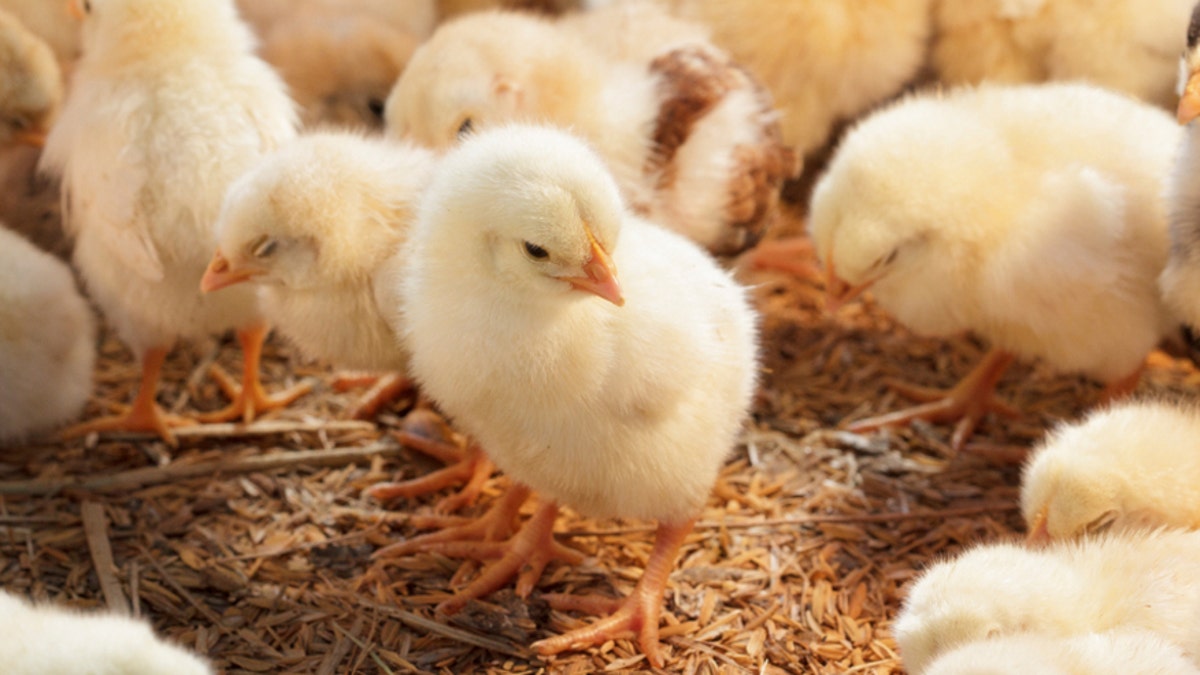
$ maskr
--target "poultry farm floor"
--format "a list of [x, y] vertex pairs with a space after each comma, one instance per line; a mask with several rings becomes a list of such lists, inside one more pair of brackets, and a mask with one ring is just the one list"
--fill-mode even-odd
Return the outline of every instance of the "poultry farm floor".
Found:
[[[369, 556], [375, 549], [416, 533], [408, 518], [429, 511], [438, 497], [381, 505], [360, 492], [375, 482], [426, 474], [438, 465], [397, 445], [391, 435], [413, 401], [398, 403], [369, 423], [343, 419], [359, 392], [334, 392], [332, 371], [300, 359], [281, 339], [271, 339], [263, 368], [272, 389], [310, 378], [316, 391], [247, 431], [217, 425], [187, 431], [176, 450], [148, 437], [103, 438], [7, 449], [0, 464], [0, 583], [9, 590], [82, 608], [125, 607], [150, 618], [160, 632], [206, 655], [225, 673], [578, 673], [648, 669], [630, 640], [541, 661], [526, 646], [588, 619], [549, 611], [539, 592], [590, 591], [614, 596], [631, 590], [652, 547], [653, 523], [589, 520], [566, 512], [556, 525], [560, 537], [589, 556], [580, 566], [552, 565], [528, 601], [503, 590], [446, 621], [434, 617], [433, 606], [446, 595], [459, 562], [431, 553], [377, 563]], [[948, 340], [914, 338], [869, 304], [850, 305], [833, 317], [823, 315], [818, 287], [765, 270], [746, 274], [763, 311], [763, 386], [749, 424], [680, 556], [666, 600], [663, 653], [668, 673], [902, 673], [890, 628], [906, 584], [928, 564], [973, 543], [1021, 536], [1017, 504], [1019, 469], [1011, 459], [1058, 420], [1075, 418], [1095, 402], [1099, 385], [1020, 363], [1002, 380], [1001, 394], [1025, 411], [1019, 420], [988, 418], [975, 438], [975, 452], [951, 456], [948, 425], [918, 424], [906, 429], [860, 435], [838, 430], [839, 421], [902, 408], [907, 402], [887, 389], [888, 377], [945, 388], [955, 383], [984, 352], [970, 337]], [[235, 373], [241, 356], [230, 340], [177, 348], [165, 369], [160, 401], [175, 411], [214, 410], [225, 403], [206, 370], [215, 361]], [[129, 399], [138, 374], [133, 359], [111, 333], [103, 335], [91, 416]], [[1137, 394], [1194, 397], [1200, 376], [1188, 363], [1155, 354]], [[486, 508], [507, 479], [494, 477], [472, 513]]]

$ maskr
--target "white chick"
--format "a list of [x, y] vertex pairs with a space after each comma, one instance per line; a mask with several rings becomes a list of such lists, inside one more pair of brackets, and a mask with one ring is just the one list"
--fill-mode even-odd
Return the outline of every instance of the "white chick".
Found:
[[951, 560], [933, 565], [911, 587], [892, 629], [909, 673], [920, 675], [940, 655], [969, 642], [1026, 632], [1053, 637], [1078, 636], [1117, 629], [1151, 632], [1184, 651], [1195, 666], [1200, 665], [1200, 572], [1195, 562], [1200, 554], [1200, 532], [1173, 530], [1127, 530], [1075, 541], [1057, 542], [1048, 547], [1035, 550], [1008, 543], [979, 546]]
[[1041, 358], [1060, 371], [1084, 373], [1109, 384], [1106, 398], [1125, 393], [1135, 387], [1144, 359], [1164, 335], [1178, 327], [1160, 299], [1156, 279], [1166, 263], [1168, 240], [1165, 208], [1160, 193], [1182, 132], [1162, 110], [1083, 83], [1014, 87], [987, 86], [907, 99], [865, 120], [847, 136], [814, 193], [810, 217], [812, 237], [827, 274], [827, 293], [833, 307], [870, 288], [881, 306], [917, 333], [946, 335], [972, 330], [992, 344], [992, 352], [949, 394], [920, 389], [912, 393], [935, 401], [920, 407], [855, 423], [849, 428], [861, 431], [916, 419], [960, 420], [951, 444], [959, 450], [987, 410], [1014, 411], [993, 399], [995, 384], [1013, 357]]
[[1177, 120], [1187, 127], [1167, 189], [1167, 201], [1169, 206], [1171, 247], [1168, 263], [1159, 280], [1165, 303], [1195, 331], [1200, 330], [1200, 264], [1200, 151], [1200, 125], [1190, 124], [1200, 113], [1200, 4], [1196, 5], [1187, 30], [1187, 47], [1180, 61], [1180, 97], [1177, 108]]
[[63, 84], [61, 72], [53, 53], [45, 42], [32, 33], [13, 14], [0, 10], [0, 147], [21, 143], [41, 147], [44, 143], [46, 134], [57, 113], [63, 97]]
[[568, 128], [589, 140], [605, 159], [632, 208], [718, 253], [736, 253], [755, 243], [777, 215], [780, 184], [796, 170], [794, 155], [782, 145], [777, 119], [767, 92], [750, 75], [713, 46], [699, 43], [636, 62], [614, 58], [579, 42], [576, 31], [532, 15], [494, 11], [467, 15], [444, 25], [413, 56], [388, 99], [386, 113], [388, 133], [440, 148], [448, 147], [467, 134], [512, 121], [546, 123]]
[[1167, 0], [1149, 3], [1135, 0], [937, 0], [932, 61], [936, 76], [946, 84], [972, 84], [988, 81], [1012, 83], [1032, 83], [1056, 80], [1081, 80], [1126, 93], [1167, 108], [1174, 104], [1175, 61], [1184, 47], [1184, 35], [1180, 28], [1186, 21], [1194, 0]]
[[[413, 372], [427, 394], [468, 432], [515, 482], [591, 516], [657, 519], [660, 524], [654, 549], [638, 587], [609, 619], [533, 645], [543, 655], [594, 644], [633, 630], [650, 664], [658, 666], [658, 617], [672, 562], [699, 512], [745, 418], [757, 377], [756, 319], [743, 290], [697, 246], [624, 210], [615, 182], [597, 155], [569, 134], [548, 128], [514, 126], [477, 134], [444, 158], [422, 203], [402, 293]], [[549, 526], [532, 535], [527, 527], [511, 542], [514, 550], [544, 549], [553, 543]]]
[[77, 289], [69, 268], [60, 260], [38, 249], [20, 236], [0, 226], [0, 383], [0, 443], [18, 441], [78, 417], [92, 389], [92, 372], [95, 355], [95, 326], [90, 310]]
[[1196, 440], [1200, 435], [1200, 409], [1162, 402], [1147, 401], [1122, 404], [1094, 412], [1081, 422], [1058, 426], [1031, 456], [1024, 470], [1021, 493], [1021, 508], [1033, 540], [1071, 538], [1109, 526], [1170, 526], [1200, 529], [1200, 458], [1196, 452]]
[[81, 33], [79, 21], [73, 16], [68, 2], [40, 0], [0, 0], [0, 8], [14, 15], [36, 35], [46, 42], [53, 52], [63, 70], [69, 70], [72, 64], [79, 58], [81, 50]]
[[1031, 633], [1019, 633], [968, 643], [945, 653], [923, 671], [924, 675], [1075, 675], [1200, 675], [1200, 669], [1191, 663], [1179, 647], [1150, 632], [1117, 628], [1103, 633], [1091, 633], [1067, 637], [1056, 637]]
[[233, 405], [209, 419], [252, 418], [257, 411], [284, 404], [304, 391], [293, 391], [276, 400], [266, 397], [258, 380], [258, 360], [266, 331], [252, 289], [238, 288], [203, 297], [198, 285], [214, 246], [212, 228], [226, 187], [262, 153], [295, 136], [295, 109], [277, 75], [253, 53], [253, 36], [237, 15], [231, 0], [86, 0], [84, 26], [85, 53], [78, 64], [63, 112], [48, 138], [42, 167], [62, 177], [68, 210], [66, 223], [76, 236], [74, 259], [92, 296], [109, 321], [142, 362], [142, 382], [132, 407], [125, 415], [97, 420], [68, 431], [69, 435], [111, 429], [150, 430], [173, 442], [170, 426], [185, 421], [166, 417], [154, 402], [159, 371], [168, 351], [178, 337], [192, 338], [237, 327], [244, 354], [243, 387]]
[[180, 647], [158, 638], [146, 622], [108, 613], [83, 613], [47, 604], [33, 604], [10, 593], [0, 591], [0, 658], [7, 675], [212, 675], [213, 669], [201, 658]]
[[915, 79], [924, 61], [930, 33], [931, 0], [842, 0], [838, 2], [795, 2], [791, 0], [758, 0], [754, 2], [729, 2], [725, 0], [669, 0], [665, 2], [677, 15], [701, 22], [712, 29], [712, 40], [755, 74], [770, 91], [780, 111], [783, 140], [803, 158], [826, 144], [839, 121], [853, 119], [900, 93], [903, 87]]

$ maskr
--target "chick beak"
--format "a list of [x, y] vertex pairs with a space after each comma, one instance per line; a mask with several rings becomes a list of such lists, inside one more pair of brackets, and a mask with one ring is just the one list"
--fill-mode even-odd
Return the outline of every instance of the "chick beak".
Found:
[[260, 271], [251, 269], [234, 270], [228, 261], [221, 252], [217, 251], [207, 268], [200, 282], [200, 290], [205, 293], [215, 291], [233, 285], [244, 282], [261, 273]]
[[1047, 512], [1044, 508], [1038, 512], [1030, 526], [1026, 542], [1029, 545], [1044, 545], [1050, 543], [1051, 539], [1048, 531], [1047, 522]]
[[29, 129], [20, 131], [14, 134], [12, 139], [15, 143], [40, 148], [44, 147], [46, 140], [47, 133], [40, 129]]
[[70, 16], [75, 19], [81, 21], [85, 19], [85, 14], [80, 3], [80, 0], [67, 0], [67, 11]]
[[837, 276], [835, 268], [831, 257], [827, 257], [825, 285], [825, 306], [827, 312], [835, 312], [842, 306], [858, 297], [874, 283], [874, 278], [857, 286], [852, 286]]
[[1177, 107], [1177, 121], [1184, 126], [1200, 115], [1200, 71], [1194, 71], [1190, 73]]
[[576, 289], [594, 294], [618, 306], [623, 306], [624, 300], [616, 275], [615, 265], [611, 258], [588, 229], [587, 233], [591, 246], [591, 255], [582, 268], [586, 276], [562, 278]]

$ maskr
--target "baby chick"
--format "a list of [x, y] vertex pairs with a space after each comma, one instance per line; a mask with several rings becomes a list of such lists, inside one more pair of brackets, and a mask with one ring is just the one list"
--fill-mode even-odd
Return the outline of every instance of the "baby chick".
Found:
[[49, 46], [62, 69], [69, 71], [72, 64], [79, 58], [81, 49], [81, 35], [80, 24], [73, 16], [68, 2], [40, 0], [0, 0], [0, 9], [12, 14]]
[[569, 30], [541, 17], [495, 11], [467, 15], [444, 25], [415, 54], [388, 99], [386, 114], [389, 135], [410, 138], [437, 148], [448, 147], [470, 133], [511, 121], [546, 123], [570, 129], [588, 139], [608, 163], [632, 208], [720, 254], [734, 254], [755, 243], [776, 216], [780, 184], [796, 170], [794, 155], [783, 146], [769, 94], [750, 75], [713, 46], [700, 42], [633, 62], [593, 49], [576, 38], [578, 25]]
[[1200, 532], [1168, 530], [1128, 530], [1075, 541], [1061, 542], [1035, 550], [1012, 544], [981, 545], [951, 560], [931, 566], [910, 588], [893, 630], [908, 672], [920, 675], [941, 655], [970, 642], [1027, 632], [1054, 638], [1073, 637], [1116, 629], [1151, 632], [1188, 654], [1194, 668], [1200, 664], [1200, 625], [1194, 620], [1200, 610], [1200, 573], [1195, 562], [1200, 554]]
[[1200, 675], [1200, 669], [1191, 663], [1179, 647], [1150, 632], [1119, 628], [1100, 633], [1091, 633], [1067, 637], [1055, 637], [1033, 633], [1019, 633], [968, 643], [945, 653], [923, 671], [924, 675], [1027, 675], [1031, 673], [1042, 675]]
[[46, 134], [58, 111], [63, 95], [62, 75], [53, 53], [45, 42], [32, 33], [12, 14], [0, 9], [0, 148], [17, 142], [39, 147], [44, 144]]
[[[654, 550], [636, 590], [604, 621], [533, 645], [542, 655], [595, 644], [632, 630], [651, 664], [658, 666], [658, 618], [673, 560], [688, 533], [745, 418], [757, 375], [756, 321], [743, 290], [697, 246], [625, 211], [615, 182], [597, 155], [573, 136], [548, 128], [513, 126], [476, 134], [442, 160], [418, 213], [408, 275], [403, 278], [402, 296], [414, 373], [426, 393], [475, 438], [502, 470], [547, 499], [551, 525], [556, 501], [592, 516], [658, 519], [660, 524]], [[535, 515], [537, 534], [525, 527], [510, 544], [514, 550], [546, 549], [554, 542], [544, 520]]]
[[1200, 4], [1197, 4], [1187, 31], [1187, 48], [1180, 60], [1179, 99], [1176, 119], [1187, 128], [1172, 174], [1168, 180], [1167, 198], [1170, 214], [1170, 235], [1171, 243], [1169, 261], [1159, 280], [1164, 299], [1168, 306], [1194, 330], [1200, 330], [1200, 249], [1200, 173], [1200, 127], [1191, 123], [1200, 113]]
[[1161, 402], [1148, 401], [1121, 404], [1095, 412], [1082, 422], [1060, 426], [1036, 449], [1024, 471], [1021, 496], [1022, 510], [1033, 541], [1073, 537], [1112, 525], [1164, 525], [1200, 529], [1200, 496], [1195, 487], [1200, 481], [1200, 457], [1196, 457], [1196, 438], [1200, 436], [1200, 410]]
[[934, 12], [935, 22], [932, 64], [938, 79], [947, 84], [973, 84], [983, 82], [1032, 83], [1056, 80], [1080, 80], [1129, 94], [1166, 108], [1174, 104], [1175, 62], [1185, 43], [1180, 28], [1186, 21], [1194, 0], [1166, 0], [1151, 3], [1129, 0], [939, 0]]
[[0, 591], [0, 656], [6, 675], [60, 675], [90, 673], [112, 675], [210, 675], [215, 671], [203, 660], [182, 648], [156, 637], [147, 622], [111, 614], [97, 613], [85, 614], [47, 604], [33, 604], [8, 592]]
[[95, 356], [93, 319], [90, 310], [76, 288], [72, 273], [63, 262], [37, 248], [20, 236], [0, 226], [0, 383], [0, 443], [23, 440], [30, 435], [49, 429], [79, 416], [92, 388], [91, 377]]
[[935, 401], [916, 408], [855, 423], [849, 428], [860, 431], [917, 419], [960, 420], [951, 444], [959, 450], [987, 410], [1014, 411], [993, 399], [995, 384], [1014, 356], [1043, 359], [1060, 371], [1084, 373], [1109, 384], [1107, 398], [1134, 388], [1145, 357], [1176, 324], [1159, 297], [1156, 279], [1167, 261], [1167, 219], [1160, 192], [1182, 132], [1164, 112], [1127, 97], [1081, 83], [1016, 87], [988, 86], [908, 99], [865, 120], [847, 136], [814, 193], [810, 217], [811, 236], [827, 271], [827, 294], [833, 307], [870, 288], [883, 308], [916, 332], [941, 336], [971, 330], [992, 343], [990, 355], [949, 394], [916, 388], [912, 395]]
[[231, 0], [87, 0], [83, 5], [84, 54], [77, 67], [64, 109], [48, 140], [41, 166], [62, 177], [67, 206], [66, 223], [76, 236], [74, 259], [92, 296], [124, 341], [141, 357], [143, 374], [137, 397], [126, 415], [97, 420], [68, 431], [68, 435], [110, 429], [151, 430], [173, 443], [169, 426], [185, 422], [164, 416], [155, 403], [158, 373], [174, 340], [237, 328], [244, 353], [244, 384], [233, 406], [211, 418], [253, 417], [255, 412], [287, 403], [303, 390], [272, 400], [263, 393], [258, 377], [259, 354], [266, 333], [252, 289], [238, 288], [203, 297], [198, 287], [214, 244], [212, 229], [226, 186], [264, 152], [294, 135], [297, 116], [278, 76], [253, 53], [253, 36], [237, 15]]

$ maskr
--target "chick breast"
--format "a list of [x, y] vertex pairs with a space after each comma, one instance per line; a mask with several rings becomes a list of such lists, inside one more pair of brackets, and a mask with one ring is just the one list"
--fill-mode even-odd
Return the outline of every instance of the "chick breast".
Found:
[[65, 264], [34, 246], [18, 235], [0, 226], [0, 383], [0, 443], [20, 440], [76, 418], [81, 412], [92, 389], [92, 372], [95, 355], [95, 328], [90, 309], [77, 290], [73, 276]]

